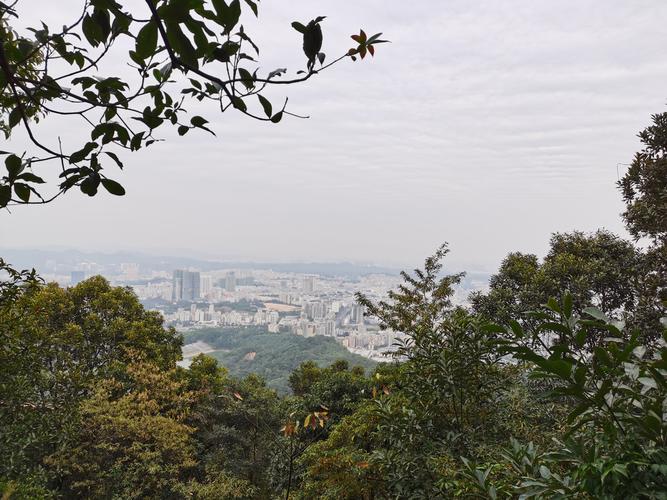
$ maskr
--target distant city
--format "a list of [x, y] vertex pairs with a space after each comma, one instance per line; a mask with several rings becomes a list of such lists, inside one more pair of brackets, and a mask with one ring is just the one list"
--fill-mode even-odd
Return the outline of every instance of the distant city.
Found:
[[[404, 338], [402, 333], [382, 329], [375, 319], [366, 315], [364, 308], [356, 303], [355, 294], [361, 292], [373, 300], [385, 299], [389, 290], [396, 288], [401, 281], [398, 270], [345, 263], [297, 263], [289, 264], [231, 263], [136, 255], [138, 262], [117, 262], [118, 258], [133, 257], [129, 254], [110, 255], [40, 252], [37, 269], [44, 280], [57, 282], [64, 286], [72, 286], [94, 275], [103, 275], [113, 284], [130, 287], [146, 308], [160, 312], [166, 324], [180, 331], [210, 327], [237, 327], [256, 326], [265, 327], [268, 333], [289, 333], [305, 337], [322, 336], [332, 337], [351, 352], [379, 361], [387, 359], [385, 355], [395, 349], [395, 344]], [[471, 291], [486, 289], [489, 276], [483, 273], [469, 273], [455, 291], [454, 304], [465, 304]], [[186, 346], [183, 356], [189, 357], [205, 350], [206, 346]]]

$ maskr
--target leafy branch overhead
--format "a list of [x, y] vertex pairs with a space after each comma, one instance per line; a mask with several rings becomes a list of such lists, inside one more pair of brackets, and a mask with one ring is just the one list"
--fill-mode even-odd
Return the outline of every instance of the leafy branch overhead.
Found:
[[[353, 54], [346, 53], [325, 65], [321, 16], [304, 24], [295, 22], [291, 25], [302, 34], [306, 65], [290, 78], [288, 68], [280, 67], [265, 72], [260, 69], [260, 49], [242, 23], [244, 15], [258, 16], [258, 2], [251, 0], [146, 0], [142, 2], [115, 0], [81, 0], [81, 8], [69, 25], [56, 28], [43, 22], [39, 26], [19, 31], [21, 10], [29, 7], [27, 2], [16, 2], [10, 6], [0, 2], [0, 128], [8, 139], [21, 128], [30, 143], [28, 151], [0, 151], [5, 157], [5, 172], [0, 178], [0, 208], [18, 204], [48, 203], [76, 186], [89, 197], [96, 195], [100, 186], [113, 195], [123, 195], [125, 190], [111, 175], [110, 167], [123, 169], [122, 153], [137, 151], [163, 139], [157, 133], [171, 124], [181, 137], [195, 128], [214, 134], [206, 117], [188, 115], [187, 105], [193, 101], [210, 103], [218, 113], [232, 109], [255, 120], [278, 123], [286, 116], [298, 116], [287, 109], [287, 98], [272, 102], [266, 92], [270, 87], [300, 83]], [[38, 123], [57, 114], [64, 128], [83, 131], [80, 143], [63, 142], [61, 138], [41, 133]], [[114, 50], [129, 41], [131, 48], [124, 56], [131, 71], [111, 75], [103, 64]], [[363, 50], [373, 52], [373, 44], [382, 43], [376, 37], [359, 43]], [[46, 165], [52, 165], [59, 170], [50, 171]]]

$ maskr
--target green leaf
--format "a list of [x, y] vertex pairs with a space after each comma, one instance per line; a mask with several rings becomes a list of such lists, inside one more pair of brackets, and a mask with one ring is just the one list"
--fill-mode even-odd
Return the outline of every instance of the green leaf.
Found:
[[241, 9], [239, 0], [232, 0], [228, 6], [224, 0], [213, 0], [212, 2], [218, 18], [218, 22], [225, 28], [223, 34], [229, 34], [234, 28], [240, 19]]
[[231, 100], [234, 107], [244, 112], [248, 109], [245, 103], [240, 97], [236, 96], [232, 96]]
[[258, 16], [258, 7], [256, 2], [252, 0], [245, 0], [246, 3], [251, 9], [255, 15], [256, 16]]
[[322, 46], [323, 38], [322, 30], [320, 24], [314, 20], [308, 23], [308, 25], [303, 35], [303, 50], [309, 62], [310, 68], [314, 64], [315, 58], [320, 51]]
[[241, 80], [241, 81], [245, 87], [249, 90], [253, 88], [254, 86], [254, 79], [250, 72], [244, 68], [240, 68], [238, 69]]
[[14, 186], [14, 190], [17, 196], [23, 201], [27, 203], [29, 201], [31, 192], [28, 186], [25, 184], [20, 183], [16, 183]]
[[145, 59], [149, 58], [153, 54], [154, 54], [157, 48], [158, 32], [156, 21], [151, 20], [142, 27], [137, 36], [135, 52], [140, 58]]
[[5, 165], [9, 175], [8, 175], [10, 179], [14, 179], [20, 174], [23, 169], [23, 164], [21, 158], [16, 155], [12, 154], [5, 159]]
[[195, 48], [194, 47], [189, 39], [182, 30], [179, 24], [174, 22], [165, 22], [167, 37], [169, 42], [183, 63], [194, 68], [198, 68], [198, 62]]
[[262, 95], [258, 94], [258, 98], [262, 106], [265, 113], [268, 118], [271, 118], [272, 114], [272, 105], [269, 100], [262, 96]]
[[125, 195], [125, 190], [122, 185], [115, 181], [110, 179], [105, 178], [100, 181], [104, 187], [109, 193], [117, 196], [121, 196]]
[[84, 160], [98, 145], [97, 143], [93, 142], [88, 142], [82, 149], [71, 154], [69, 160], [70, 164], [76, 163]]
[[656, 389], [657, 389], [657, 386], [656, 381], [649, 377], [639, 377], [637, 380], [645, 387]]
[[107, 40], [111, 31], [111, 26], [109, 13], [106, 8], [95, 8], [95, 9], [91, 17], [98, 27], [101, 35], [99, 39], [100, 43], [105, 43]]
[[21, 121], [22, 117], [21, 111], [20, 107], [17, 106], [10, 112], [8, 120], [9, 127], [12, 128], [14, 127]]
[[606, 322], [608, 322], [608, 319], [604, 313], [597, 308], [595, 307], [588, 307], [583, 310], [583, 314], [584, 313], [596, 319]]
[[80, 185], [80, 190], [84, 193], [92, 197], [96, 194], [100, 182], [100, 178], [98, 174], [92, 174], [83, 180]]
[[86, 14], [83, 19], [82, 24], [82, 30], [86, 38], [91, 45], [95, 48], [102, 41], [104, 37], [102, 29], [98, 24], [90, 15]]
[[111, 152], [105, 152], [118, 166], [121, 169], [123, 169], [123, 164], [115, 153]]
[[136, 151], [136, 150], [140, 149], [142, 142], [144, 134], [144, 132], [139, 132], [133, 136], [130, 142], [130, 146], [132, 151]]
[[28, 182], [34, 182], [32, 183], [42, 184], [46, 182], [40, 177], [32, 173], [28, 172], [19, 175], [18, 179]]
[[202, 117], [200, 116], [193, 116], [190, 121], [193, 127], [201, 127], [205, 125], [208, 121]]
[[11, 200], [11, 187], [7, 185], [0, 185], [0, 207], [5, 207]]
[[566, 293], [563, 299], [563, 314], [566, 318], [570, 318], [572, 316], [573, 302], [572, 296], [569, 292], [567, 293]]
[[291, 25], [295, 30], [302, 34], [305, 34], [306, 30], [306, 26], [305, 26], [301, 23], [294, 21], [296, 22], [292, 22]]

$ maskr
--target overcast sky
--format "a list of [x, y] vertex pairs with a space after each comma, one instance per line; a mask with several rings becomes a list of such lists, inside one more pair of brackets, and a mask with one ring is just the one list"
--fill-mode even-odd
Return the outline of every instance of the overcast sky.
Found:
[[[551, 232], [605, 228], [624, 234], [619, 214], [623, 208], [616, 186], [618, 163], [628, 163], [640, 146], [636, 134], [649, 123], [651, 114], [664, 111], [667, 100], [667, 1], [565, 1], [335, 0], [264, 0], [258, 24], [248, 28], [262, 47], [262, 70], [286, 66], [292, 73], [303, 66], [299, 36], [288, 23], [324, 15], [324, 50], [330, 58], [353, 45], [348, 36], [362, 27], [370, 34], [381, 30], [393, 43], [379, 46], [375, 59], [343, 63], [299, 86], [281, 87], [270, 97], [290, 96], [291, 110], [311, 116], [308, 120], [288, 119], [277, 125], [257, 124], [240, 115], [190, 107], [210, 119], [218, 137], [192, 132], [182, 139], [166, 133], [167, 142], [124, 157], [126, 171], [114, 176], [126, 186], [127, 195], [121, 199], [103, 193], [92, 199], [76, 191], [46, 207], [20, 207], [0, 216], [0, 245], [14, 247], [68, 247], [104, 251], [129, 250], [247, 260], [350, 260], [416, 266], [442, 242], [450, 242], [453, 265], [469, 269], [494, 270], [506, 252], [517, 250], [544, 255]], [[22, 0], [23, 7], [58, 25], [75, 15], [76, 1]], [[47, 123], [42, 130], [75, 145], [88, 130]], [[117, 58], [118, 72], [125, 71]]]

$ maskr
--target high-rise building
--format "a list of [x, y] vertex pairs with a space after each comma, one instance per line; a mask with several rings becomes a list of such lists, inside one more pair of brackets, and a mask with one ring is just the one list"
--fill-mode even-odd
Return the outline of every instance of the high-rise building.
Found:
[[193, 301], [199, 299], [201, 294], [200, 291], [200, 273], [183, 270], [174, 270], [172, 283], [173, 287], [172, 296], [172, 301]]
[[364, 310], [363, 306], [357, 304], [353, 304], [351, 309], [350, 320], [352, 324], [363, 324], [364, 320]]
[[70, 284], [73, 286], [77, 284], [85, 279], [85, 272], [83, 271], [77, 270], [75, 271], [71, 271], [70, 276]]
[[230, 272], [226, 274], [225, 283], [225, 289], [230, 292], [234, 292], [236, 289], [236, 277], [234, 272]]
[[313, 293], [315, 288], [315, 277], [313, 276], [305, 276], [303, 279], [303, 291], [308, 294]]
[[128, 281], [139, 280], [139, 264], [135, 263], [121, 263], [120, 265], [121, 279]]
[[200, 289], [201, 295], [202, 297], [206, 297], [211, 293], [212, 289], [212, 277], [207, 275], [203, 275], [205, 276], [201, 276], [201, 285]]

